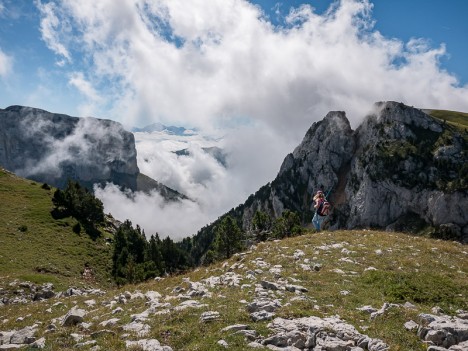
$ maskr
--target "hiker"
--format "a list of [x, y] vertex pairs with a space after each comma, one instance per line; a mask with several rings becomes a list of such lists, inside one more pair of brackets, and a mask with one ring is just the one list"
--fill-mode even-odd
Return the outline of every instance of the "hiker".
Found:
[[320, 190], [319, 189], [313, 198], [314, 203], [315, 201], [314, 207], [316, 211], [312, 220], [312, 222], [316, 230], [319, 231], [321, 230], [321, 226], [323, 221], [328, 214], [329, 208], [329, 204], [325, 197], [324, 193]]

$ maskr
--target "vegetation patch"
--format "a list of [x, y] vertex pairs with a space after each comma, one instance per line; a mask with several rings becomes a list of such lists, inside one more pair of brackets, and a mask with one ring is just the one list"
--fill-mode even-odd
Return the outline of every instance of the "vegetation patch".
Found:
[[373, 289], [379, 289], [390, 302], [403, 303], [407, 301], [420, 304], [441, 304], [446, 307], [455, 304], [461, 303], [460, 295], [463, 291], [463, 287], [449, 278], [442, 274], [426, 272], [422, 274], [416, 274], [404, 272], [384, 271], [373, 271], [365, 273], [362, 277], [363, 282]]
[[51, 214], [51, 210], [54, 206], [52, 200], [55, 189], [19, 177], [0, 168], [0, 203], [6, 205], [0, 207], [0, 262], [2, 282], [1, 287], [20, 277], [39, 283], [42, 281], [53, 282], [54, 277], [62, 282], [64, 286], [90, 284], [83, 280], [81, 273], [85, 265], [89, 264], [92, 268], [96, 283], [109, 286], [111, 247], [104, 239], [110, 235], [99, 228], [99, 239], [93, 240], [87, 235], [78, 235], [71, 229], [79, 223], [74, 217], [67, 217], [56, 219]]
[[425, 110], [425, 112], [434, 117], [440, 120], [447, 121], [452, 124], [459, 127], [468, 127], [468, 113], [454, 111], [444, 110]]

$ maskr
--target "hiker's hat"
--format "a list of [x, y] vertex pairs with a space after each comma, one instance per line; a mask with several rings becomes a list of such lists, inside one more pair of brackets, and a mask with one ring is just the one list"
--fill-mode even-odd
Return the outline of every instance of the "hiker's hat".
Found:
[[324, 194], [323, 193], [323, 191], [322, 190], [318, 190], [316, 193], [316, 195]]

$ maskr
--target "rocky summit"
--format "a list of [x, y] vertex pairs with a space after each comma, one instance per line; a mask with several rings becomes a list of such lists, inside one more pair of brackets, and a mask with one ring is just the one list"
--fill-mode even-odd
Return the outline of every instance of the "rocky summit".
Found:
[[[287, 209], [301, 214], [303, 224], [310, 223], [314, 212], [312, 198], [317, 190], [324, 190], [333, 207], [326, 224], [329, 229], [376, 228], [392, 231], [418, 232], [425, 231], [436, 237], [468, 242], [468, 135], [466, 129], [435, 118], [419, 109], [395, 102], [383, 102], [375, 104], [373, 112], [366, 116], [356, 130], [352, 129], [344, 111], [330, 112], [320, 121], [311, 126], [300, 145], [285, 158], [277, 176], [272, 182], [262, 187], [243, 204], [228, 213], [241, 221], [244, 231], [252, 229], [252, 220], [256, 211], [267, 212], [273, 219], [278, 217]], [[197, 235], [204, 237], [211, 227], [206, 227]]]

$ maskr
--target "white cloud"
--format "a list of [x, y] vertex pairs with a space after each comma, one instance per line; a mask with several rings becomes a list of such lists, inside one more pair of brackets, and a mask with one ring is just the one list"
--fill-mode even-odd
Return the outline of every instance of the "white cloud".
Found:
[[[43, 38], [60, 59], [70, 61], [72, 48], [83, 54], [82, 71], [86, 72], [86, 84], [78, 84], [87, 97], [100, 96], [93, 104], [110, 104], [109, 115], [130, 126], [148, 124], [155, 121], [192, 126], [212, 131], [230, 125], [244, 124], [236, 139], [226, 139], [226, 147], [231, 153], [231, 167], [227, 173], [201, 160], [172, 163], [164, 151], [154, 151], [153, 176], [207, 200], [200, 209], [211, 218], [214, 213], [221, 214], [224, 208], [235, 205], [267, 180], [274, 177], [283, 158], [301, 139], [308, 127], [331, 110], [345, 110], [354, 128], [375, 101], [394, 100], [420, 107], [468, 111], [468, 86], [460, 86], [455, 77], [440, 67], [439, 60], [447, 52], [444, 46], [434, 48], [418, 38], [405, 43], [395, 38], [387, 38], [373, 28], [372, 5], [368, 0], [341, 0], [320, 16], [308, 5], [291, 10], [280, 27], [272, 25], [258, 7], [245, 0], [161, 0], [156, 2], [147, 0], [81, 0], [62, 0], [39, 5], [42, 15], [41, 27]], [[196, 175], [205, 179], [203, 183], [196, 182]]]
[[67, 36], [71, 34], [70, 29], [67, 25], [67, 23], [61, 15], [59, 6], [52, 2], [44, 4], [39, 0], [35, 0], [36, 5], [40, 11], [42, 17], [40, 23], [40, 29], [42, 37], [48, 47], [59, 56], [59, 60], [56, 63], [60, 66], [64, 66], [67, 62], [71, 62], [71, 55], [66, 47], [66, 43], [62, 43], [62, 40]]
[[13, 65], [13, 61], [12, 57], [6, 54], [0, 49], [0, 78], [4, 78], [11, 73]]
[[[185, 194], [194, 201], [186, 200], [176, 203], [165, 203], [158, 194], [149, 195], [141, 193], [131, 195], [122, 193], [113, 184], [96, 190], [96, 195], [103, 201], [106, 212], [110, 212], [120, 220], [129, 219], [143, 227], [148, 235], [157, 232], [163, 236], [168, 235], [175, 238], [181, 238], [195, 233], [198, 229], [214, 220], [233, 207], [245, 201], [248, 195], [257, 190], [259, 186], [273, 180], [274, 174], [270, 170], [278, 170], [281, 162], [277, 156], [285, 149], [291, 149], [296, 145], [285, 145], [280, 142], [271, 143], [274, 132], [266, 126], [255, 130], [244, 127], [222, 138], [206, 138], [199, 135], [189, 136], [169, 136], [163, 133], [136, 133], [138, 160], [140, 171]], [[227, 154], [227, 169], [202, 149], [214, 146], [219, 147]], [[175, 151], [185, 150], [189, 152], [190, 156], [176, 156]]]
[[137, 193], [123, 193], [116, 185], [108, 184], [105, 188], [95, 187], [95, 194], [104, 201], [106, 211], [110, 211], [114, 217], [119, 218], [130, 219], [134, 224], [139, 224], [145, 231], [148, 236], [157, 232], [163, 236], [170, 236], [176, 239], [180, 239], [193, 234], [193, 228], [198, 228], [208, 223], [209, 217], [202, 213], [198, 204], [189, 200], [184, 200], [180, 202], [176, 202], [166, 203], [162, 197], [157, 193], [147, 194], [139, 192]]
[[[58, 31], [73, 27], [74, 39], [87, 59], [90, 79], [111, 79], [114, 83], [107, 93], [113, 101], [113, 114], [128, 124], [148, 122], [151, 118], [206, 127], [222, 124], [224, 119], [246, 116], [253, 119], [266, 121], [279, 130], [286, 130], [296, 138], [309, 126], [311, 119], [318, 120], [330, 109], [345, 109], [355, 120], [376, 100], [403, 100], [413, 105], [467, 110], [466, 96], [468, 88], [458, 86], [455, 78], [439, 68], [438, 58], [445, 53], [445, 48], [431, 48], [384, 37], [373, 29], [372, 4], [365, 0], [343, 0], [323, 15], [317, 15], [309, 5], [292, 10], [285, 19], [286, 26], [276, 28], [266, 20], [259, 8], [244, 0], [215, 0], [208, 2], [200, 0], [168, 0], [153, 2], [143, 0], [101, 1], [86, 0], [78, 2], [67, 0], [39, 5], [43, 15], [41, 28], [46, 42], [60, 57], [70, 59], [69, 49], [61, 43]], [[393, 63], [403, 59], [407, 62], [399, 65]]]
[[85, 116], [90, 116], [95, 114], [98, 109], [98, 106], [104, 102], [104, 100], [89, 80], [87, 80], [82, 72], [73, 72], [70, 76], [69, 80], [69, 84], [77, 89], [86, 99], [87, 103], [81, 104], [79, 108], [80, 115]]

